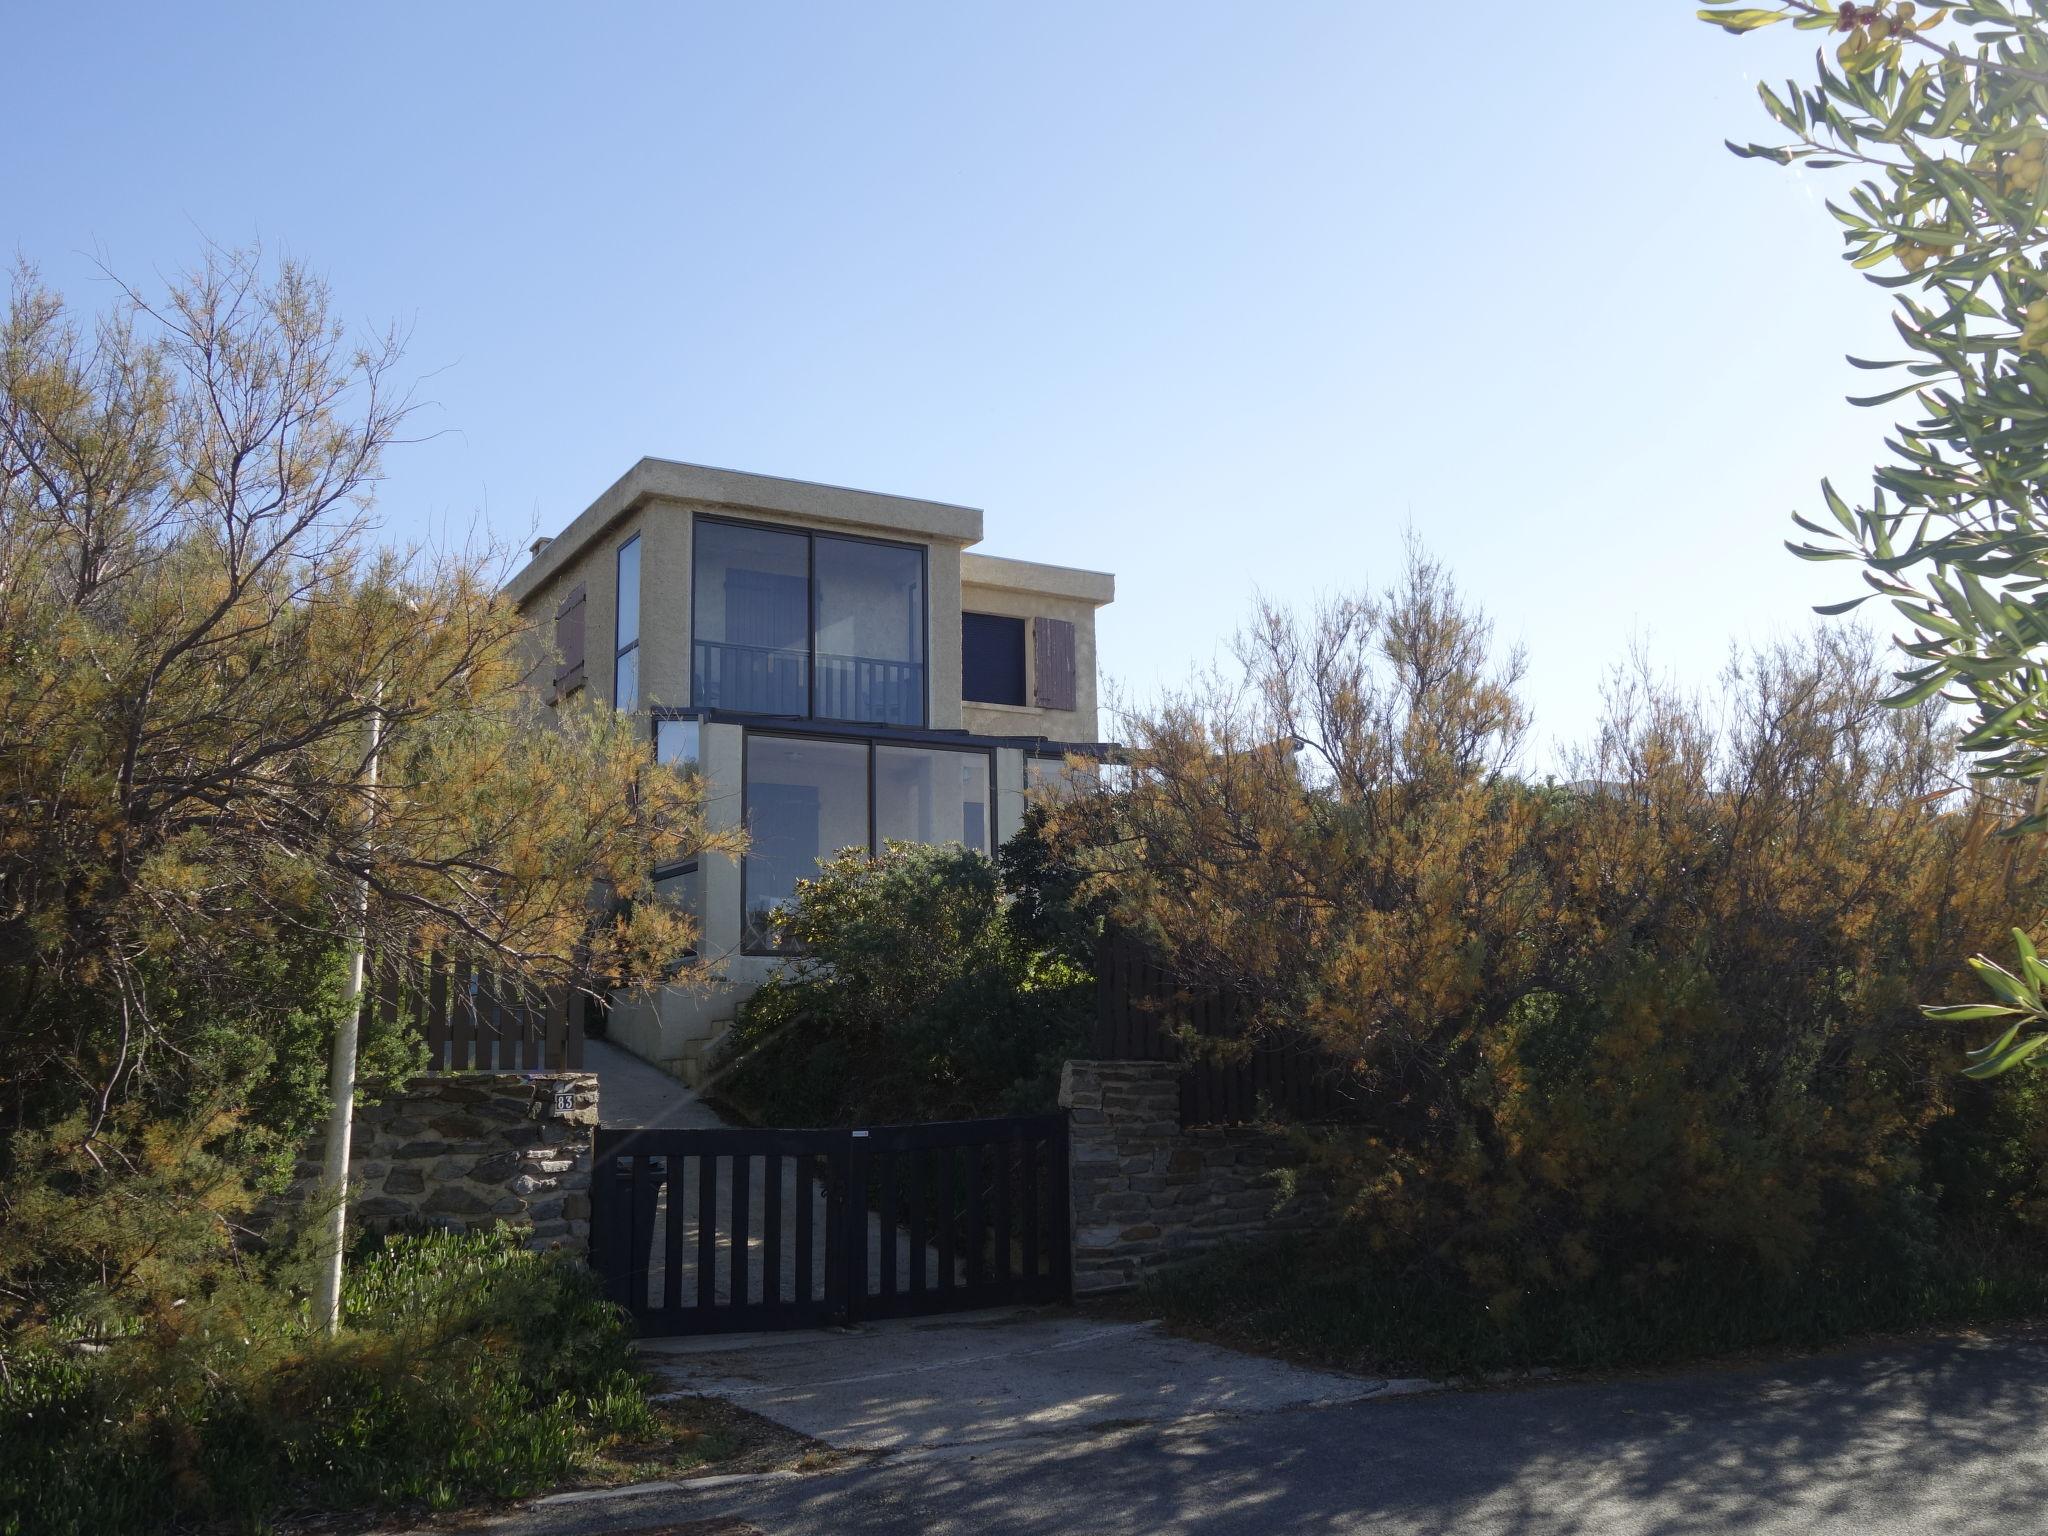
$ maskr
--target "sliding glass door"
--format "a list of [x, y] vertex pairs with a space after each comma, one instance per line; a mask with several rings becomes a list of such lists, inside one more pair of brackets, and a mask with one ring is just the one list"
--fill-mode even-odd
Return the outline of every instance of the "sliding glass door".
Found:
[[840, 738], [782, 736], [750, 731], [746, 739], [744, 810], [749, 846], [743, 864], [744, 946], [752, 954], [787, 949], [778, 929], [780, 917], [795, 899], [798, 881], [815, 876], [820, 863], [849, 848], [871, 853], [890, 842], [957, 843], [985, 854], [991, 852], [991, 761], [987, 751], [878, 743]]
[[695, 525], [696, 554], [692, 598], [694, 704], [748, 713], [918, 727], [926, 722], [926, 553], [918, 547], [699, 518]]

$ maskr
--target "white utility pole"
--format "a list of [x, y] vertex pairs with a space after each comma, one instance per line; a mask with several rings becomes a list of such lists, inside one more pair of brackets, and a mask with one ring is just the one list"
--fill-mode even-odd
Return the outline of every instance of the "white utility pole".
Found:
[[[339, 1331], [352, 1127], [352, 1108], [356, 1071], [360, 1001], [364, 992], [368, 935], [369, 879], [359, 878], [356, 896], [356, 942], [346, 992], [347, 1009], [334, 1037], [330, 1073], [330, 1103], [321, 1191], [329, 1204], [316, 1303], [319, 1321], [330, 1335]], [[368, 751], [365, 774], [373, 818], [381, 734], [381, 688], [378, 684], [368, 725]]]

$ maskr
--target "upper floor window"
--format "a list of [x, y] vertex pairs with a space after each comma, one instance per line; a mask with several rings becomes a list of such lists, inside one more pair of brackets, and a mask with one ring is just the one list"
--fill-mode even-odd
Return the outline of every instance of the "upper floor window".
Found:
[[926, 723], [926, 554], [920, 547], [702, 518], [696, 522], [692, 614], [692, 686], [695, 705], [758, 714], [914, 726]]
[[640, 587], [640, 538], [637, 534], [619, 548], [617, 557], [615, 647], [614, 708], [631, 712], [638, 707], [638, 687]]
[[1021, 706], [1028, 702], [1026, 620], [1018, 617], [967, 612], [962, 614], [963, 680], [962, 696], [965, 701]]

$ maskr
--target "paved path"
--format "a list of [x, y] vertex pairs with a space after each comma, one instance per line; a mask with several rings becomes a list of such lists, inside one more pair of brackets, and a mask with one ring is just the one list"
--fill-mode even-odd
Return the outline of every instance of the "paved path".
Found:
[[[595, 1040], [586, 1042], [586, 1068], [599, 1076], [599, 1115], [606, 1128], [724, 1128], [727, 1124], [686, 1084], [617, 1046]], [[720, 1305], [733, 1297], [731, 1223], [734, 1201], [732, 1161], [720, 1158], [716, 1178], [714, 1293]], [[749, 1300], [765, 1300], [766, 1161], [757, 1155], [749, 1165]], [[801, 1221], [795, 1164], [785, 1159], [781, 1179], [780, 1295], [790, 1299], [796, 1296], [796, 1228]], [[698, 1291], [699, 1188], [694, 1164], [684, 1168], [681, 1294], [690, 1305]], [[810, 1218], [813, 1227], [812, 1296], [824, 1294], [827, 1207], [822, 1185], [814, 1179]], [[666, 1252], [658, 1238], [652, 1243], [648, 1279], [650, 1304], [660, 1305], [665, 1294]], [[869, 1290], [879, 1292], [882, 1242], [879, 1218], [869, 1215]], [[895, 1234], [898, 1276], [908, 1276], [913, 1268], [908, 1234], [898, 1230]], [[671, 1187], [664, 1181], [654, 1209], [654, 1234], [664, 1232]], [[928, 1245], [926, 1257], [927, 1284], [937, 1284], [938, 1256]], [[956, 1261], [956, 1279], [963, 1267]]]
[[658, 1127], [717, 1128], [726, 1124], [687, 1085], [624, 1049], [599, 1040], [588, 1040], [585, 1046], [585, 1067], [599, 1076], [599, 1116], [606, 1127]]
[[1848, 1356], [1674, 1377], [1301, 1407], [1117, 1428], [1082, 1422], [1070, 1433], [1027, 1433], [999, 1441], [897, 1454], [837, 1473], [531, 1507], [485, 1527], [499, 1536], [681, 1530], [778, 1536], [1295, 1536], [1360, 1533], [1382, 1536], [2023, 1536], [2048, 1529], [2048, 1349], [2033, 1338], [1922, 1341]]
[[1206, 1414], [1246, 1414], [1354, 1401], [1424, 1385], [1299, 1368], [1171, 1336], [1151, 1323], [1109, 1319], [1061, 1309], [1003, 1311], [876, 1323], [860, 1330], [642, 1342], [640, 1351], [666, 1391], [725, 1399], [841, 1449], [899, 1449], [967, 1445], [1102, 1426], [1171, 1421]]

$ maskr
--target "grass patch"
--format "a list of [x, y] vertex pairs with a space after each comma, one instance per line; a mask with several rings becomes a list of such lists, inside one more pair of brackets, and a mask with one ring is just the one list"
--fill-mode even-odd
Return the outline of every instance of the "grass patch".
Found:
[[843, 1456], [811, 1438], [716, 1398], [691, 1396], [650, 1402], [651, 1427], [637, 1434], [611, 1436], [590, 1446], [567, 1487], [609, 1487], [645, 1481], [685, 1478], [715, 1469], [721, 1473], [754, 1473], [778, 1470], [822, 1471], [843, 1461]]
[[1755, 1350], [1812, 1350], [1864, 1335], [2048, 1316], [2048, 1264], [2039, 1252], [1996, 1239], [1958, 1238], [1918, 1265], [1820, 1265], [1784, 1278], [1707, 1253], [1648, 1277], [1600, 1279], [1567, 1289], [1526, 1292], [1509, 1307], [1462, 1291], [1417, 1266], [1402, 1266], [1346, 1236], [1322, 1236], [1225, 1249], [1155, 1279], [1126, 1304], [1183, 1332], [1248, 1350], [1345, 1370], [1454, 1379], [1540, 1369], [1575, 1371], [1666, 1365]]

